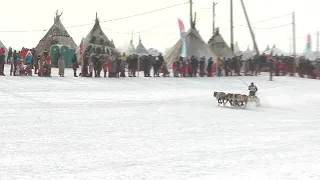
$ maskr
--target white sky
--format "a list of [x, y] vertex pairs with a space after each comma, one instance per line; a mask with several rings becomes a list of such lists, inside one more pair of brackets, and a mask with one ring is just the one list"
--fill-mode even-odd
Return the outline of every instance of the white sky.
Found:
[[[99, 20], [104, 21], [148, 11], [184, 2], [188, 0], [118, 0], [114, 1], [102, 0], [81, 1], [77, 0], [58, 0], [52, 1], [34, 0], [30, 0], [26, 3], [21, 0], [12, 0], [9, 2], [15, 6], [11, 9], [9, 5], [1, 9], [0, 27], [0, 40], [8, 47], [18, 48], [25, 47], [31, 48], [36, 46], [40, 39], [44, 36], [45, 32], [1, 32], [2, 31], [15, 31], [49, 29], [53, 23], [54, 14], [56, 10], [63, 11], [62, 22], [65, 27], [83, 24], [94, 23], [95, 13], [98, 12]], [[129, 43], [132, 30], [136, 32], [148, 30], [149, 31], [134, 34], [134, 44], [137, 45], [139, 34], [141, 37], [144, 45], [148, 48], [152, 47], [164, 51], [164, 49], [172, 46], [179, 38], [179, 32], [177, 22], [177, 18], [182, 18], [187, 29], [189, 28], [189, 6], [186, 4], [181, 6], [137, 17], [111, 22], [101, 24], [102, 27], [109, 39], [113, 39], [117, 47], [122, 46]], [[305, 47], [307, 33], [314, 34], [320, 29], [320, 24], [316, 22], [316, 16], [320, 4], [319, 0], [307, 0], [303, 1], [293, 0], [244, 0], [251, 22], [259, 21], [287, 14], [296, 11], [296, 23], [297, 51], [302, 52]], [[260, 29], [263, 28], [274, 27], [292, 23], [291, 15], [282, 18], [271, 21], [255, 24], [253, 24], [258, 44], [260, 50], [264, 50], [269, 43], [271, 45], [276, 44], [278, 48], [290, 53], [290, 39], [292, 36], [292, 27], [288, 26], [274, 29]], [[212, 35], [212, 11], [211, 9], [213, 0], [194, 0], [194, 9], [197, 13], [197, 28], [206, 42]], [[220, 27], [220, 31], [229, 45], [230, 39], [230, 21], [229, 0], [216, 0], [220, 2], [216, 7], [216, 27]], [[249, 44], [252, 48], [251, 36], [247, 27], [238, 27], [234, 29], [234, 39], [238, 42], [241, 49], [245, 50]], [[68, 32], [74, 39], [78, 45], [82, 37], [87, 35], [93, 25], [79, 27], [67, 28]], [[245, 17], [239, 0], [234, 0], [234, 22], [235, 26], [242, 25], [246, 25]], [[314, 35], [311, 42], [316, 42], [316, 36]], [[313, 43], [313, 50], [317, 46]]]

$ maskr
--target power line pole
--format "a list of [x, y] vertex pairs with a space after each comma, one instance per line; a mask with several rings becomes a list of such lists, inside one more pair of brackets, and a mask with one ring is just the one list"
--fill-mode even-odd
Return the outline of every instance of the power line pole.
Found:
[[219, 3], [217, 3], [213, 2], [213, 32], [212, 30], [213, 34], [212, 34], [214, 37], [215, 33], [215, 5]]
[[318, 59], [320, 57], [319, 46], [320, 46], [319, 42], [320, 44], [319, 40], [320, 42], [319, 38], [320, 34], [319, 36], [319, 31], [317, 31], [317, 43], [316, 52], [317, 50], [316, 54], [318, 55], [316, 55]]
[[243, 0], [241, 0], [242, 7], [244, 12], [247, 23], [250, 31], [253, 42], [254, 47], [258, 55], [259, 55], [259, 51], [256, 41], [254, 33], [252, 29], [251, 24], [249, 20], [249, 18], [244, 4]]
[[292, 40], [290, 36], [289, 43], [289, 54], [292, 54]]
[[234, 52], [234, 36], [233, 27], [234, 29], [233, 22], [233, 0], [230, 0], [230, 42], [231, 40], [230, 45], [232, 52]]
[[190, 12], [189, 11], [190, 15], [190, 26], [192, 26], [193, 22], [193, 1], [191, 0], [189, 0]]
[[292, 12], [292, 32], [293, 30], [292, 34], [293, 33], [292, 37], [293, 35], [292, 39], [293, 38], [292, 44], [293, 46], [293, 55], [295, 59], [296, 57], [296, 31], [295, 16], [295, 12]]

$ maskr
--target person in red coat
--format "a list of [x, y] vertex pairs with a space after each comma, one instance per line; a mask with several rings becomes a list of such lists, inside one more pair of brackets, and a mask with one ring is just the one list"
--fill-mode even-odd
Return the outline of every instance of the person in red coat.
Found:
[[47, 51], [44, 51], [43, 56], [40, 61], [39, 77], [40, 76], [45, 76], [50, 77], [51, 75], [51, 59]]
[[280, 74], [279, 75], [280, 71], [281, 65], [279, 60], [276, 60], [275, 64], [274, 62], [275, 68], [275, 76], [279, 76]]
[[188, 67], [187, 61], [185, 59], [180, 63], [182, 64], [180, 68], [180, 76], [182, 77], [186, 77], [186, 75]]
[[287, 62], [283, 62], [282, 65], [282, 75], [285, 76], [286, 76], [289, 69], [288, 62], [286, 61]]

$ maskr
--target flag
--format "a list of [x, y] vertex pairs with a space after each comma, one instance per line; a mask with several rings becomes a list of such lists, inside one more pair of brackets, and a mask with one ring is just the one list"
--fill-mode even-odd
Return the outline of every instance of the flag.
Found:
[[313, 60], [313, 56], [311, 42], [311, 37], [309, 33], [307, 36], [307, 37], [306, 41], [307, 39], [306, 47], [304, 51], [304, 55], [307, 59], [312, 60]]
[[178, 18], [178, 24], [180, 32], [180, 39], [181, 43], [180, 54], [181, 57], [185, 57], [187, 56], [186, 51], [186, 44], [185, 29], [184, 24], [181, 19]]

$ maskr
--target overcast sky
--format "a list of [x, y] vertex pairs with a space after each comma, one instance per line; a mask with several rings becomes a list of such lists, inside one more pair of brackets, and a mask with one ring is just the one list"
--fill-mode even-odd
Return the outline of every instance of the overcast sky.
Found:
[[[2, 32], [6, 31], [47, 30], [52, 26], [55, 12], [56, 10], [63, 11], [62, 22], [78, 45], [82, 37], [87, 35], [93, 25], [79, 27], [67, 28], [71, 26], [92, 23], [94, 23], [95, 13], [98, 12], [98, 16], [101, 21], [105, 21], [152, 10], [184, 2], [188, 0], [118, 0], [114, 1], [102, 0], [81, 1], [77, 0], [57, 0], [53, 1], [33, 0], [24, 1], [20, 0], [10, 0], [12, 6], [8, 5], [1, 9], [0, 28], [0, 40], [8, 47], [19, 48], [24, 47], [35, 47], [41, 38], [45, 35], [46, 31], [26, 32]], [[137, 46], [139, 34], [141, 36], [143, 44], [148, 48], [153, 47], [162, 51], [166, 48], [171, 47], [179, 38], [179, 34], [177, 18], [181, 18], [184, 22], [186, 28], [189, 28], [189, 5], [185, 4], [177, 7], [137, 17], [105, 23], [101, 23], [102, 28], [110, 40], [113, 39], [117, 47], [127, 45], [131, 38], [131, 32], [141, 32], [134, 34], [134, 42]], [[296, 23], [297, 51], [302, 52], [305, 47], [307, 33], [312, 34], [313, 49], [316, 49], [316, 32], [320, 29], [320, 25], [317, 21], [317, 15], [320, 4], [319, 0], [306, 0], [302, 1], [294, 0], [244, 0], [251, 22], [256, 22], [288, 14], [294, 11], [296, 12]], [[281, 28], [266, 29], [264, 28], [275, 27], [289, 24], [293, 21], [291, 16], [285, 17], [261, 23], [252, 23], [260, 50], [264, 50], [269, 43], [271, 45], [276, 44], [278, 48], [282, 49], [287, 52], [291, 52], [290, 48], [292, 35], [292, 26], [289, 25]], [[197, 13], [197, 28], [205, 41], [208, 41], [212, 34], [212, 0], [194, 0], [194, 9]], [[240, 46], [241, 50], [245, 50], [249, 44], [252, 49], [252, 42], [243, 11], [239, 0], [234, 0], [234, 38]], [[220, 27], [220, 31], [229, 45], [230, 41], [230, 13], [229, 0], [216, 0], [220, 2], [216, 7], [216, 26]]]

